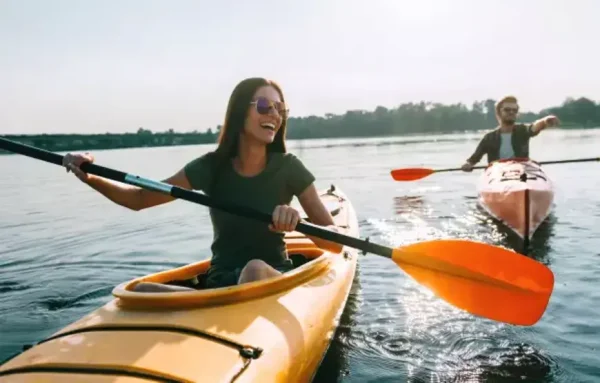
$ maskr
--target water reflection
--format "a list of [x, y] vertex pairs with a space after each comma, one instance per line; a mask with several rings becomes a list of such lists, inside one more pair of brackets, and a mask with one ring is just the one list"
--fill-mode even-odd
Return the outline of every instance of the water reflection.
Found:
[[[550, 382], [595, 382], [600, 374], [597, 359], [599, 323], [597, 312], [600, 296], [597, 291], [599, 270], [598, 243], [594, 228], [598, 227], [600, 201], [593, 186], [594, 168], [590, 166], [552, 166], [553, 178], [557, 180], [557, 211], [538, 229], [531, 242], [531, 256], [555, 268], [558, 280], [547, 312], [537, 326], [522, 328], [480, 319], [456, 309], [428, 292], [389, 260], [372, 254], [360, 258], [360, 288], [354, 287], [329, 350], [317, 375], [316, 382]], [[69, 187], [45, 165], [16, 156], [0, 156], [4, 187], [0, 192], [1, 227], [0, 254], [0, 321], [0, 359], [60, 329], [111, 298], [106, 289], [118, 282], [204, 256], [212, 237], [208, 213], [183, 203], [134, 214], [123, 213], [75, 181]], [[417, 140], [413, 137], [372, 139], [310, 140], [296, 144], [299, 154], [322, 180], [338, 182], [351, 197], [360, 217], [361, 237], [370, 237], [372, 242], [395, 246], [440, 238], [465, 238], [521, 250], [518, 241], [513, 243], [509, 233], [475, 208], [477, 199], [471, 174], [441, 174], [413, 183], [392, 183], [388, 170], [401, 166], [397, 148], [402, 148], [402, 162], [441, 168], [473, 148], [459, 136], [460, 143], [429, 145], [387, 142]], [[151, 170], [157, 176], [209, 147], [183, 147], [104, 151], [102, 162], [117, 165], [133, 158], [129, 171], [143, 173]], [[592, 156], [598, 147], [598, 139], [583, 138], [566, 147], [563, 140], [582, 133], [561, 131], [542, 135], [533, 142], [547, 153], [563, 153], [564, 157]], [[85, 207], [85, 214], [65, 212], [63, 200], [74, 206]], [[16, 187], [22, 204], [14, 204]], [[40, 180], [44, 180], [44, 193], [39, 193]], [[365, 140], [374, 144], [361, 146]]]
[[492, 357], [481, 355], [479, 358], [481, 363], [479, 371], [461, 371], [457, 380], [464, 381], [475, 378], [479, 381], [494, 382], [513, 382], [517, 380], [532, 382], [550, 382], [559, 381], [560, 370], [555, 361], [548, 356], [535, 349], [530, 345], [519, 343], [514, 343], [504, 347], [503, 351], [498, 353]]
[[490, 216], [477, 204], [478, 212], [487, 218], [481, 221], [482, 225], [486, 226], [493, 225], [493, 230], [499, 234], [498, 240], [498, 244], [509, 248], [526, 255], [548, 266], [551, 264], [550, 259], [548, 255], [551, 250], [551, 239], [553, 238], [555, 225], [557, 221], [556, 215], [552, 211], [549, 215], [540, 225], [531, 239], [527, 249], [524, 248], [524, 241], [515, 233], [500, 221]]
[[424, 203], [424, 198], [421, 196], [415, 195], [417, 196], [398, 196], [394, 197], [394, 210], [396, 215], [409, 214], [415, 213], [423, 210], [425, 206]]
[[346, 139], [299, 139], [289, 140], [289, 146], [296, 151], [297, 146], [302, 146], [302, 149], [341, 148], [349, 147], [353, 148], [406, 146], [424, 144], [435, 142], [436, 144], [451, 143], [458, 141], [464, 144], [465, 140], [474, 141], [480, 140], [477, 136], [470, 137], [463, 135], [447, 135], [447, 137], [438, 137], [434, 138], [430, 136], [424, 136], [412, 138], [402, 137], [395, 137], [395, 139], [389, 139], [383, 140], [379, 139], [365, 138], [360, 140]]
[[321, 364], [315, 375], [313, 383], [329, 383], [342, 381], [344, 377], [349, 374], [348, 357], [350, 349], [350, 343], [349, 339], [353, 337], [353, 329], [357, 324], [355, 316], [360, 307], [360, 259], [356, 273], [346, 305], [342, 314], [340, 320], [337, 330], [329, 348], [323, 359]]
[[[378, 376], [373, 381], [432, 382], [502, 381], [552, 381], [558, 372], [555, 362], [532, 344], [520, 341], [519, 329], [497, 322], [477, 317], [456, 308], [438, 297], [403, 273], [392, 277], [386, 275], [393, 270], [368, 269], [369, 286], [365, 286], [363, 312], [369, 312], [368, 321], [352, 331], [351, 341], [362, 359], [369, 359], [368, 377]], [[392, 246], [399, 246], [405, 243], [448, 237], [460, 237], [506, 246], [506, 236], [484, 212], [477, 209], [472, 198], [467, 198], [464, 205], [440, 203], [430, 207], [423, 195], [412, 196], [398, 196], [393, 198], [393, 215], [403, 219], [367, 219], [362, 229]], [[552, 218], [539, 228], [532, 242], [532, 255], [540, 259], [547, 258], [552, 228]], [[360, 372], [358, 377], [350, 375], [349, 381], [363, 381]], [[375, 284], [378, 279], [388, 282]]]

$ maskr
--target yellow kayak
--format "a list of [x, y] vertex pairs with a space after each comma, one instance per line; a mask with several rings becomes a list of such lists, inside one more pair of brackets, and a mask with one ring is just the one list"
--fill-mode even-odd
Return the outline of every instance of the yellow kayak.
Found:
[[[199, 382], [300, 382], [311, 381], [333, 337], [354, 278], [358, 254], [357, 250], [347, 247], [338, 255], [317, 248], [304, 234], [293, 232], [286, 235], [288, 253], [296, 266], [293, 270], [276, 278], [219, 289], [200, 289], [189, 292], [150, 293], [132, 291], [132, 287], [141, 281], [182, 284], [200, 274], [198, 281], [202, 283], [202, 274], [209, 266], [209, 260], [146, 276], [120, 284], [113, 291], [115, 299], [9, 360], [0, 366], [0, 382], [84, 382], [88, 383]], [[357, 237], [359, 233], [357, 217], [352, 204], [341, 191], [332, 188], [321, 193], [321, 198], [333, 214], [336, 225], [343, 229], [343, 233]]]

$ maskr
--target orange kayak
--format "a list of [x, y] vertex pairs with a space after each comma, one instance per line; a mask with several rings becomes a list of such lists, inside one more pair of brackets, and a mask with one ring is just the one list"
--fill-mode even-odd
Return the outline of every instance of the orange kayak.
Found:
[[[202, 275], [209, 266], [208, 260], [153, 274], [122, 283], [113, 290], [113, 300], [0, 365], [0, 382], [84, 382], [88, 383], [197, 382], [302, 382], [311, 381], [333, 337], [355, 275], [358, 251], [346, 246], [341, 254], [330, 253], [318, 248], [303, 234], [293, 232], [286, 235], [287, 252], [297, 268], [276, 278], [224, 288], [162, 293], [134, 292], [131, 288], [141, 281], [172, 283], [176, 281], [202, 280]], [[358, 223], [354, 207], [341, 191], [330, 189], [320, 195], [334, 216], [335, 223], [346, 235], [358, 236]]]
[[529, 159], [514, 159], [493, 162], [481, 175], [477, 188], [480, 205], [492, 216], [500, 221], [523, 239], [530, 239], [540, 225], [547, 217], [551, 211], [554, 197], [554, 187], [552, 182], [544, 172], [539, 164]]

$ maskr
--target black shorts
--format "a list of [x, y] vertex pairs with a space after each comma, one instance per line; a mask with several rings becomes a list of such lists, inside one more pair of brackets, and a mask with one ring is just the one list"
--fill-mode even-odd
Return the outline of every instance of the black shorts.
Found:
[[[206, 273], [205, 282], [205, 288], [209, 289], [212, 288], [218, 288], [237, 285], [242, 271], [243, 267], [231, 269], [211, 266]], [[270, 265], [279, 272], [284, 273], [294, 269], [293, 262], [289, 259], [288, 259], [277, 265]]]

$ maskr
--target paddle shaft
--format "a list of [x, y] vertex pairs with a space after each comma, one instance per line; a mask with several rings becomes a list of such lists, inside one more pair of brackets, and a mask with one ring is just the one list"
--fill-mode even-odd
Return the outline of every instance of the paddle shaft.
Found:
[[[541, 165], [556, 164], [566, 163], [589, 162], [596, 161], [600, 161], [600, 157], [595, 157], [597, 158], [588, 158], [576, 159], [562, 160], [548, 161], [536, 162]], [[446, 169], [442, 169], [436, 170], [433, 172], [438, 172], [459, 171], [463, 169], [461, 168], [448, 168]], [[476, 166], [472, 168], [475, 169], [483, 169], [489, 167], [487, 166]]]
[[[224, 211], [228, 213], [253, 219], [267, 223], [272, 223], [272, 215], [242, 206], [238, 206], [216, 200], [201, 193], [165, 183], [149, 179], [90, 163], [85, 162], [79, 168], [87, 173], [140, 187], [149, 190], [169, 195], [173, 197]], [[341, 244], [370, 253], [392, 258], [393, 249], [357, 238], [338, 233], [332, 231], [307, 222], [299, 222], [294, 230], [307, 235], [321, 238], [325, 240]], [[63, 156], [49, 151], [13, 141], [0, 137], [0, 148], [57, 165], [62, 166]]]

